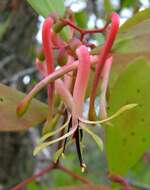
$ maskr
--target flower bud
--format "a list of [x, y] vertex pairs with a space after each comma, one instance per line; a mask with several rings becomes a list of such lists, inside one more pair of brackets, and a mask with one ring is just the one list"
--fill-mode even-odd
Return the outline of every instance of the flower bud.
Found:
[[62, 66], [66, 64], [67, 62], [68, 57], [67, 59], [68, 56], [66, 51], [65, 48], [61, 48], [63, 49], [59, 49], [58, 54], [57, 60], [59, 65]]

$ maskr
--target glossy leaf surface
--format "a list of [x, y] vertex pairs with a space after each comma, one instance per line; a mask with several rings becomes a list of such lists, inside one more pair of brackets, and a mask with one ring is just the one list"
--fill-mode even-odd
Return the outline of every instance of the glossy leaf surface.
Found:
[[64, 5], [64, 0], [41, 0], [43, 1], [39, 0], [27, 0], [34, 10], [39, 14], [44, 17], [46, 17], [52, 12], [57, 12], [61, 15], [63, 14], [65, 10]]
[[120, 174], [124, 174], [141, 158], [145, 151], [149, 148], [150, 144], [150, 120], [149, 113], [150, 103], [149, 99], [150, 95], [150, 91], [149, 87], [150, 81], [150, 64], [142, 59], [140, 59], [130, 64], [125, 71], [121, 74], [116, 82], [110, 92], [109, 105], [109, 115], [114, 114], [115, 110], [124, 105], [130, 103], [136, 103], [139, 105], [134, 109], [129, 110], [131, 111], [126, 112], [118, 117], [111, 121], [112, 126], [106, 126], [106, 146], [107, 158], [109, 165], [109, 169]]
[[148, 59], [150, 59], [150, 53], [149, 55], [150, 49], [150, 42], [149, 44], [150, 38], [150, 8], [148, 8], [138, 13], [129, 19], [121, 26], [114, 45], [112, 50], [114, 55], [113, 59], [114, 61], [113, 62], [110, 80], [110, 85], [112, 86], [117, 79], [119, 75], [120, 74], [125, 70], [129, 63], [136, 59], [140, 57], [144, 57]]

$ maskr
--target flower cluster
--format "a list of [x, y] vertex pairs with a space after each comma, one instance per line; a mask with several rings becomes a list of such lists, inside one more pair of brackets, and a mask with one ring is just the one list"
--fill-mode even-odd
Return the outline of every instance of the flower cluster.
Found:
[[[80, 163], [81, 168], [84, 170], [85, 166], [82, 156], [81, 146], [82, 136], [84, 131], [91, 135], [101, 149], [103, 146], [102, 140], [87, 127], [86, 124], [99, 124], [106, 122], [120, 114], [124, 111], [130, 109], [136, 105], [126, 105], [113, 115], [111, 117], [107, 117], [107, 103], [106, 96], [109, 78], [113, 57], [111, 51], [111, 49], [117, 34], [119, 26], [119, 18], [116, 13], [112, 13], [109, 17], [104, 27], [100, 29], [86, 30], [75, 25], [73, 15], [71, 11], [66, 11], [64, 17], [60, 17], [56, 14], [52, 14], [45, 19], [42, 30], [42, 48], [35, 61], [36, 67], [43, 77], [41, 81], [33, 87], [33, 88], [17, 107], [17, 115], [22, 116], [27, 109], [33, 97], [42, 89], [47, 85], [48, 107], [48, 113], [46, 121], [43, 128], [43, 135], [38, 145], [34, 151], [34, 155], [47, 146], [59, 142], [57, 151], [55, 154], [55, 162], [58, 162], [60, 157], [70, 143], [75, 142], [77, 153]], [[93, 34], [95, 33], [102, 33], [105, 37], [105, 41], [103, 45], [99, 47], [95, 47], [95, 45], [88, 42], [85, 37], [88, 34]], [[94, 104], [96, 96], [100, 91], [100, 110], [99, 115], [96, 115]], [[86, 98], [89, 98], [89, 103], [88, 120], [83, 119], [84, 106]], [[67, 40], [63, 40], [62, 33], [65, 27], [67, 27], [69, 31]], [[51, 137], [59, 133], [61, 135], [55, 139], [51, 139]], [[93, 81], [91, 81], [91, 75], [94, 73]], [[96, 121], [100, 116], [101, 120], [100, 121]], [[57, 126], [59, 126], [55, 131], [53, 129]], [[98, 90], [98, 86], [100, 86], [100, 90]], [[60, 127], [60, 123], [63, 125]]]

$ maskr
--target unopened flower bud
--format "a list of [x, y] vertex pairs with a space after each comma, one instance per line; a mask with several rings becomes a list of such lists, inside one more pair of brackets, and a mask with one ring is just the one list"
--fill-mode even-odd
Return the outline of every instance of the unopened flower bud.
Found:
[[65, 48], [63, 48], [58, 51], [58, 55], [57, 60], [59, 65], [62, 66], [66, 64], [67, 62], [67, 54]]

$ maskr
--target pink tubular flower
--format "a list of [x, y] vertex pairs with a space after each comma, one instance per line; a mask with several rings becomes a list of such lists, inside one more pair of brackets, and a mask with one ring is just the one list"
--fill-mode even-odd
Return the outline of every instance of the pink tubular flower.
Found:
[[[16, 112], [19, 118], [20, 117], [27, 111], [27, 110], [32, 100], [37, 94], [38, 93], [45, 87], [49, 84], [69, 73], [73, 71], [77, 70], [79, 63], [78, 59], [71, 64], [66, 65], [54, 71], [54, 72], [47, 76], [43, 78], [40, 82], [36, 84], [28, 94], [28, 95], [24, 97], [24, 98], [19, 104], [17, 107]], [[97, 56], [92, 56], [91, 59], [91, 65], [97, 63]]]
[[[75, 138], [77, 152], [80, 163], [80, 165], [82, 169], [83, 172], [86, 167], [86, 166], [82, 158], [82, 153], [80, 147], [80, 134], [82, 140], [82, 130], [79, 130], [79, 117], [82, 116], [84, 106], [84, 102], [85, 94], [88, 82], [90, 70], [90, 65], [91, 67], [90, 60], [90, 56], [88, 50], [88, 48], [82, 45], [76, 51], [76, 52], [79, 62], [77, 70], [77, 74], [73, 91], [73, 95], [74, 105], [72, 109], [72, 119], [71, 124], [72, 130], [76, 129], [75, 130], [73, 137]], [[65, 149], [65, 144], [64, 147]], [[66, 140], [67, 142], [67, 139]]]
[[[67, 73], [64, 77], [64, 82], [67, 88], [71, 93], [72, 91], [73, 77], [73, 72], [71, 72]], [[70, 56], [68, 56], [68, 59], [66, 65], [70, 65], [74, 62], [74, 58]]]
[[89, 115], [89, 119], [94, 120], [95, 120], [94, 103], [95, 98], [96, 94], [97, 87], [99, 82], [100, 76], [106, 60], [108, 57], [111, 50], [112, 46], [117, 34], [119, 27], [119, 18], [117, 14], [116, 13], [112, 13], [111, 17], [112, 23], [105, 42], [103, 46], [102, 50], [99, 55], [99, 60], [96, 66], [96, 70], [93, 83], [93, 86], [90, 98], [90, 102]]
[[100, 97], [99, 115], [101, 119], [106, 119], [107, 117], [107, 103], [106, 96], [108, 85], [109, 80], [109, 76], [112, 64], [112, 57], [111, 57], [107, 59], [103, 69], [102, 76], [101, 92]]
[[42, 42], [44, 53], [46, 59], [47, 69], [48, 74], [52, 73], [54, 70], [54, 60], [53, 56], [52, 41], [52, 33], [51, 29], [53, 24], [53, 21], [51, 17], [47, 17], [49, 18], [46, 18], [43, 24], [42, 33]]
[[[55, 83], [55, 88], [57, 92], [63, 100], [66, 105], [69, 109], [71, 112], [72, 110], [72, 108], [74, 104], [73, 99], [73, 98], [70, 92], [63, 81], [61, 79], [57, 79], [56, 81], [55, 79], [54, 85]], [[44, 63], [41, 63], [39, 59], [37, 58], [36, 57], [36, 62], [35, 62], [37, 69], [40, 73], [42, 76], [46, 77], [47, 75], [47, 70], [45, 61]]]
[[88, 50], [88, 48], [82, 45], [76, 51], [77, 57], [78, 55], [79, 63], [77, 73], [76, 79], [73, 92], [73, 97], [75, 105], [74, 111], [77, 113], [78, 117], [83, 115], [82, 114], [84, 105], [84, 101], [85, 93], [88, 82], [89, 75], [90, 71], [90, 56]]
[[[53, 24], [53, 21], [51, 17], [47, 17], [44, 22], [43, 24], [42, 33], [42, 41], [43, 49], [46, 61], [47, 69], [47, 75], [51, 74], [54, 70], [54, 60], [53, 56], [52, 39], [52, 33], [51, 29]], [[49, 115], [51, 119], [52, 116], [52, 107], [53, 97], [54, 89], [54, 85], [53, 83], [49, 85], [48, 86], [48, 99], [49, 111]]]

